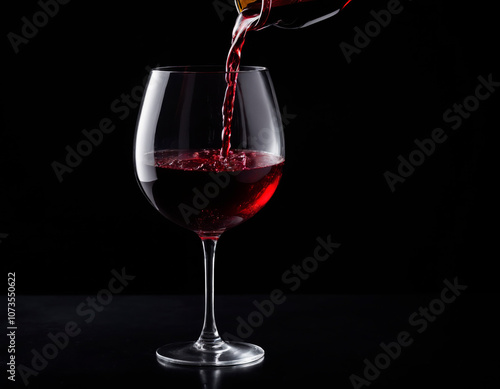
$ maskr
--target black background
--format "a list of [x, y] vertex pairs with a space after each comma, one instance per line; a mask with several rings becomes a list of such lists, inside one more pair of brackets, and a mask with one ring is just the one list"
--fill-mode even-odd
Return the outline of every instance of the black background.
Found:
[[[403, 10], [348, 64], [339, 46], [342, 41], [353, 44], [356, 26], [362, 29], [372, 18], [370, 11], [386, 8], [387, 1], [354, 1], [339, 16], [305, 29], [290, 31], [273, 28], [249, 34], [243, 54], [243, 65], [263, 65], [270, 69], [280, 106], [290, 115], [285, 129], [287, 153], [285, 174], [276, 193], [267, 206], [251, 220], [224, 234], [219, 243], [216, 279], [217, 293], [267, 293], [282, 286], [282, 274], [314, 252], [317, 237], [330, 238], [342, 245], [300, 288], [300, 293], [398, 293], [441, 291], [443, 279], [456, 277], [475, 291], [495, 291], [497, 282], [492, 270], [495, 233], [492, 189], [496, 177], [490, 135], [498, 125], [498, 91], [487, 100], [454, 132], [443, 120], [443, 112], [475, 92], [479, 76], [500, 81], [499, 67], [493, 62], [498, 53], [495, 11], [469, 2], [402, 0]], [[123, 120], [111, 107], [111, 103], [143, 82], [149, 65], [224, 64], [236, 11], [226, 11], [222, 21], [210, 0], [165, 2], [71, 1], [15, 53], [6, 36], [10, 31], [20, 35], [23, 15], [30, 19], [40, 8], [35, 2], [9, 2], [2, 12], [3, 112], [0, 136], [1, 180], [0, 203], [0, 255], [3, 271], [16, 271], [18, 294], [91, 294], [106, 286], [112, 269], [124, 269], [137, 277], [123, 293], [203, 293], [202, 250], [197, 236], [164, 220], [145, 200], [135, 180], [132, 163], [133, 138], [138, 109], [131, 109]], [[435, 127], [443, 127], [450, 137], [392, 193], [384, 177], [384, 171], [398, 172], [398, 155], [406, 156], [415, 149], [414, 140], [428, 138]], [[55, 161], [64, 162], [67, 144], [74, 148], [84, 138], [81, 131], [95, 129], [103, 118], [110, 118], [117, 128], [60, 183], [50, 165]]]

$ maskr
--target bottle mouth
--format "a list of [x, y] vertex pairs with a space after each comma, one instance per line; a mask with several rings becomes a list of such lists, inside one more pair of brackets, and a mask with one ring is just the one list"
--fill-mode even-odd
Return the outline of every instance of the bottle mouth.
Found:
[[269, 16], [272, 5], [272, 0], [261, 0], [259, 5], [257, 0], [235, 0], [236, 7], [239, 14], [246, 10], [245, 15], [249, 17], [255, 16], [259, 16], [252, 25], [252, 30], [259, 30], [266, 27], [266, 23]]
[[235, 0], [235, 4], [238, 11], [240, 14], [247, 6], [247, 5], [255, 1], [256, 0]]

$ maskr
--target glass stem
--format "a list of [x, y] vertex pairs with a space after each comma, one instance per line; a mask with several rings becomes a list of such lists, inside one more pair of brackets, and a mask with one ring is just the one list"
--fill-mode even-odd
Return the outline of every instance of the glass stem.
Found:
[[214, 310], [214, 275], [215, 255], [218, 236], [216, 237], [201, 237], [204, 253], [205, 281], [205, 311], [203, 328], [199, 338], [196, 343], [197, 348], [208, 351], [213, 350], [220, 350], [225, 344], [219, 335], [216, 325]]

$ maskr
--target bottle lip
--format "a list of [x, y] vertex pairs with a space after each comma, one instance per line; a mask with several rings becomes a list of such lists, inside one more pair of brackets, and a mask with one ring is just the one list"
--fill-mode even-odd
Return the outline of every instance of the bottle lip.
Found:
[[241, 66], [238, 71], [234, 71], [226, 72], [225, 66], [219, 65], [187, 65], [183, 66], [164, 66], [153, 68], [152, 71], [162, 72], [179, 73], [236, 73], [259, 72], [265, 72], [269, 70], [266, 67], [260, 66]]
[[235, 0], [236, 11], [237, 9], [238, 13], [241, 13], [244, 7], [243, 5], [242, 7], [241, 0]]

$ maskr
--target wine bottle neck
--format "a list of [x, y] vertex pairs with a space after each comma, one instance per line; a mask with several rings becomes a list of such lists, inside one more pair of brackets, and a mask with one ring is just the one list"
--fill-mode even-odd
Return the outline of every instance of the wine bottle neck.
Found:
[[299, 28], [308, 26], [329, 18], [335, 15], [347, 5], [352, 0], [235, 0], [236, 6], [239, 12], [250, 15], [256, 15], [260, 14], [260, 19], [253, 29], [258, 30], [273, 25], [283, 28]]

